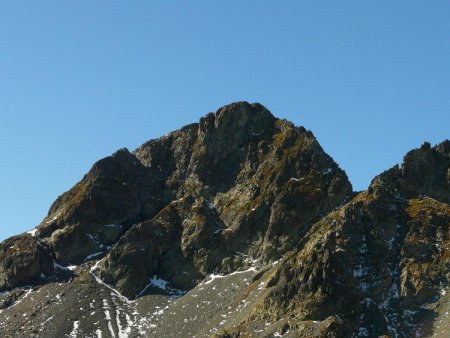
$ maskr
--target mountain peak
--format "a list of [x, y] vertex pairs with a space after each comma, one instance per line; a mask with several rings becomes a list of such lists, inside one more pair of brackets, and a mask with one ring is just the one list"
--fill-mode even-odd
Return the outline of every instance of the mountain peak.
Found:
[[275, 118], [268, 109], [259, 103], [253, 103], [251, 104], [245, 101], [241, 101], [239, 102], [235, 102], [224, 106], [218, 109], [215, 114], [217, 120], [217, 124], [220, 125], [222, 121], [228, 121], [232, 120], [236, 121], [238, 125], [244, 125], [248, 122], [262, 120], [268, 120], [273, 121]]
[[[322, 148], [312, 133], [285, 120], [278, 119], [259, 103], [236, 102], [225, 106], [193, 123], [160, 138], [148, 141], [132, 152], [124, 148], [97, 162], [83, 178], [54, 202], [42, 223], [34, 230], [5, 240], [0, 246], [0, 333], [6, 336], [16, 335], [33, 336], [36, 330], [49, 337], [72, 336], [73, 331], [88, 337], [99, 330], [112, 336], [199, 336], [235, 337], [241, 336], [274, 337], [372, 336], [395, 335], [412, 336], [429, 330], [432, 315], [423, 312], [423, 305], [441, 299], [450, 280], [448, 275], [450, 203], [450, 142], [446, 140], [434, 147], [427, 143], [405, 155], [403, 164], [390, 169], [375, 178], [367, 191], [355, 194], [345, 173]], [[51, 319], [55, 325], [40, 326]], [[2, 320], [13, 317], [18, 321]]]

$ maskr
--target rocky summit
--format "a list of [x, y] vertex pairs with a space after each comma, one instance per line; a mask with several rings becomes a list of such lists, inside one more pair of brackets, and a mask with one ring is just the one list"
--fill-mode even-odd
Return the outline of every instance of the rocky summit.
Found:
[[43, 221], [34, 230], [9, 238], [0, 244], [0, 337], [9, 337], [323, 337], [450, 337], [450, 140], [432, 147], [428, 142], [407, 153], [401, 166], [396, 166], [375, 177], [366, 191], [354, 192], [346, 174], [321, 147], [310, 131], [276, 118], [263, 105], [236, 102], [206, 115], [200, 121], [148, 142], [132, 152], [122, 149], [94, 164], [91, 170], [72, 188], [57, 198]]

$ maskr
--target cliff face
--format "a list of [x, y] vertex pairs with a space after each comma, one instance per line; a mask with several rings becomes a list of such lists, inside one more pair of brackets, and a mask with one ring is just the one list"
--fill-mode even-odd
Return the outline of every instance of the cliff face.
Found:
[[[156, 277], [165, 281], [169, 295], [183, 295], [178, 289], [198, 293], [208, 276], [237, 276], [243, 271], [257, 272], [245, 285], [237, 288], [244, 299], [255, 290], [260, 290], [248, 309], [219, 329], [209, 331], [208, 335], [229, 336], [270, 336], [276, 333], [294, 336], [406, 336], [429, 333], [432, 329], [431, 309], [424, 313], [423, 306], [437, 300], [450, 282], [450, 142], [446, 141], [432, 148], [428, 143], [408, 153], [401, 168], [395, 167], [375, 178], [367, 191], [355, 195], [346, 175], [324, 151], [310, 132], [287, 121], [277, 119], [262, 105], [239, 102], [228, 105], [192, 124], [156, 140], [151, 140], [132, 152], [123, 149], [96, 163], [83, 179], [54, 202], [48, 215], [34, 231], [11, 238], [0, 244], [0, 287], [11, 300], [24, 285], [47, 288], [57, 282], [88, 284], [97, 282], [131, 299], [147, 299], [149, 283], [157, 286]], [[151, 325], [135, 336], [152, 336]], [[184, 306], [199, 305], [194, 299]], [[178, 299], [185, 302], [187, 295]]]
[[450, 196], [448, 171], [450, 167], [449, 142], [445, 141], [432, 149], [426, 144], [421, 148], [408, 153], [401, 168], [395, 167], [375, 178], [366, 192], [359, 193], [351, 201], [329, 214], [311, 227], [309, 231], [300, 241], [295, 252], [286, 255], [283, 263], [270, 271], [271, 277], [267, 285], [272, 290], [256, 307], [246, 323], [263, 319], [278, 320], [289, 317], [288, 326], [300, 331], [303, 337], [332, 335], [346, 337], [356, 333], [362, 336], [378, 337], [383, 335], [408, 337], [425, 335], [430, 329], [426, 320], [420, 325], [415, 325], [429, 314], [422, 307], [443, 295], [450, 280], [450, 207], [447, 200]]

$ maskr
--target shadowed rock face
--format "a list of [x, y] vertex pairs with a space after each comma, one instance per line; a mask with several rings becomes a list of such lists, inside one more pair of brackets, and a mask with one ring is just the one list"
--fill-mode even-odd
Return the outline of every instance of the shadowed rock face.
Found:
[[29, 235], [11, 237], [0, 244], [0, 291], [11, 289], [17, 286], [23, 286], [38, 282], [41, 278], [41, 274], [48, 275], [53, 274], [53, 260], [48, 249], [37, 240]]
[[9, 239], [0, 244], [0, 291], [30, 284], [46, 283], [47, 277], [58, 278], [54, 263], [80, 265], [79, 279], [84, 283], [89, 277], [89, 260], [102, 258], [91, 272], [129, 298], [139, 297], [151, 278], [156, 275], [168, 281], [172, 287], [185, 290], [194, 288], [211, 273], [227, 274], [247, 268], [256, 260], [265, 267], [247, 287], [259, 289], [260, 279], [266, 281], [264, 290], [235, 324], [215, 333], [220, 337], [257, 336], [255, 329], [268, 322], [280, 324], [279, 332], [289, 332], [296, 337], [345, 337], [355, 335], [406, 337], [430, 329], [425, 325], [412, 325], [424, 322], [420, 307], [439, 297], [443, 285], [450, 284], [450, 168], [450, 142], [446, 141], [432, 148], [428, 143], [406, 154], [402, 167], [393, 167], [375, 178], [367, 191], [355, 195], [346, 175], [322, 149], [310, 131], [274, 117], [263, 105], [238, 102], [226, 106], [177, 131], [144, 144], [133, 152], [123, 149], [96, 163], [80, 182], [54, 202], [47, 216], [32, 235], [24, 234]]
[[147, 170], [127, 149], [122, 149], [111, 156], [101, 160], [95, 164], [87, 175], [71, 189], [56, 200], [51, 207], [48, 215], [38, 228], [37, 234], [51, 247], [55, 254], [55, 258], [63, 264], [76, 263], [82, 262], [86, 256], [103, 250], [106, 246], [114, 244], [135, 219], [139, 217], [141, 202], [141, 183], [145, 181]]

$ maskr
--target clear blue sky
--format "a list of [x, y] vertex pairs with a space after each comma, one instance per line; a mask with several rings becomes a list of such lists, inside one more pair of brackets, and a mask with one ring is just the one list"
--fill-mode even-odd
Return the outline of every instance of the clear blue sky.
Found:
[[406, 152], [427, 140], [434, 144], [450, 136], [450, 1], [216, 1], [2, 1], [0, 19], [0, 239], [32, 228], [40, 222], [54, 199], [81, 179], [95, 161], [122, 147], [135, 148], [148, 139], [155, 138], [198, 119], [204, 114], [232, 101], [244, 100], [261, 102], [276, 115], [312, 130], [324, 148], [348, 174], [356, 190], [365, 189], [375, 175], [401, 161]]

